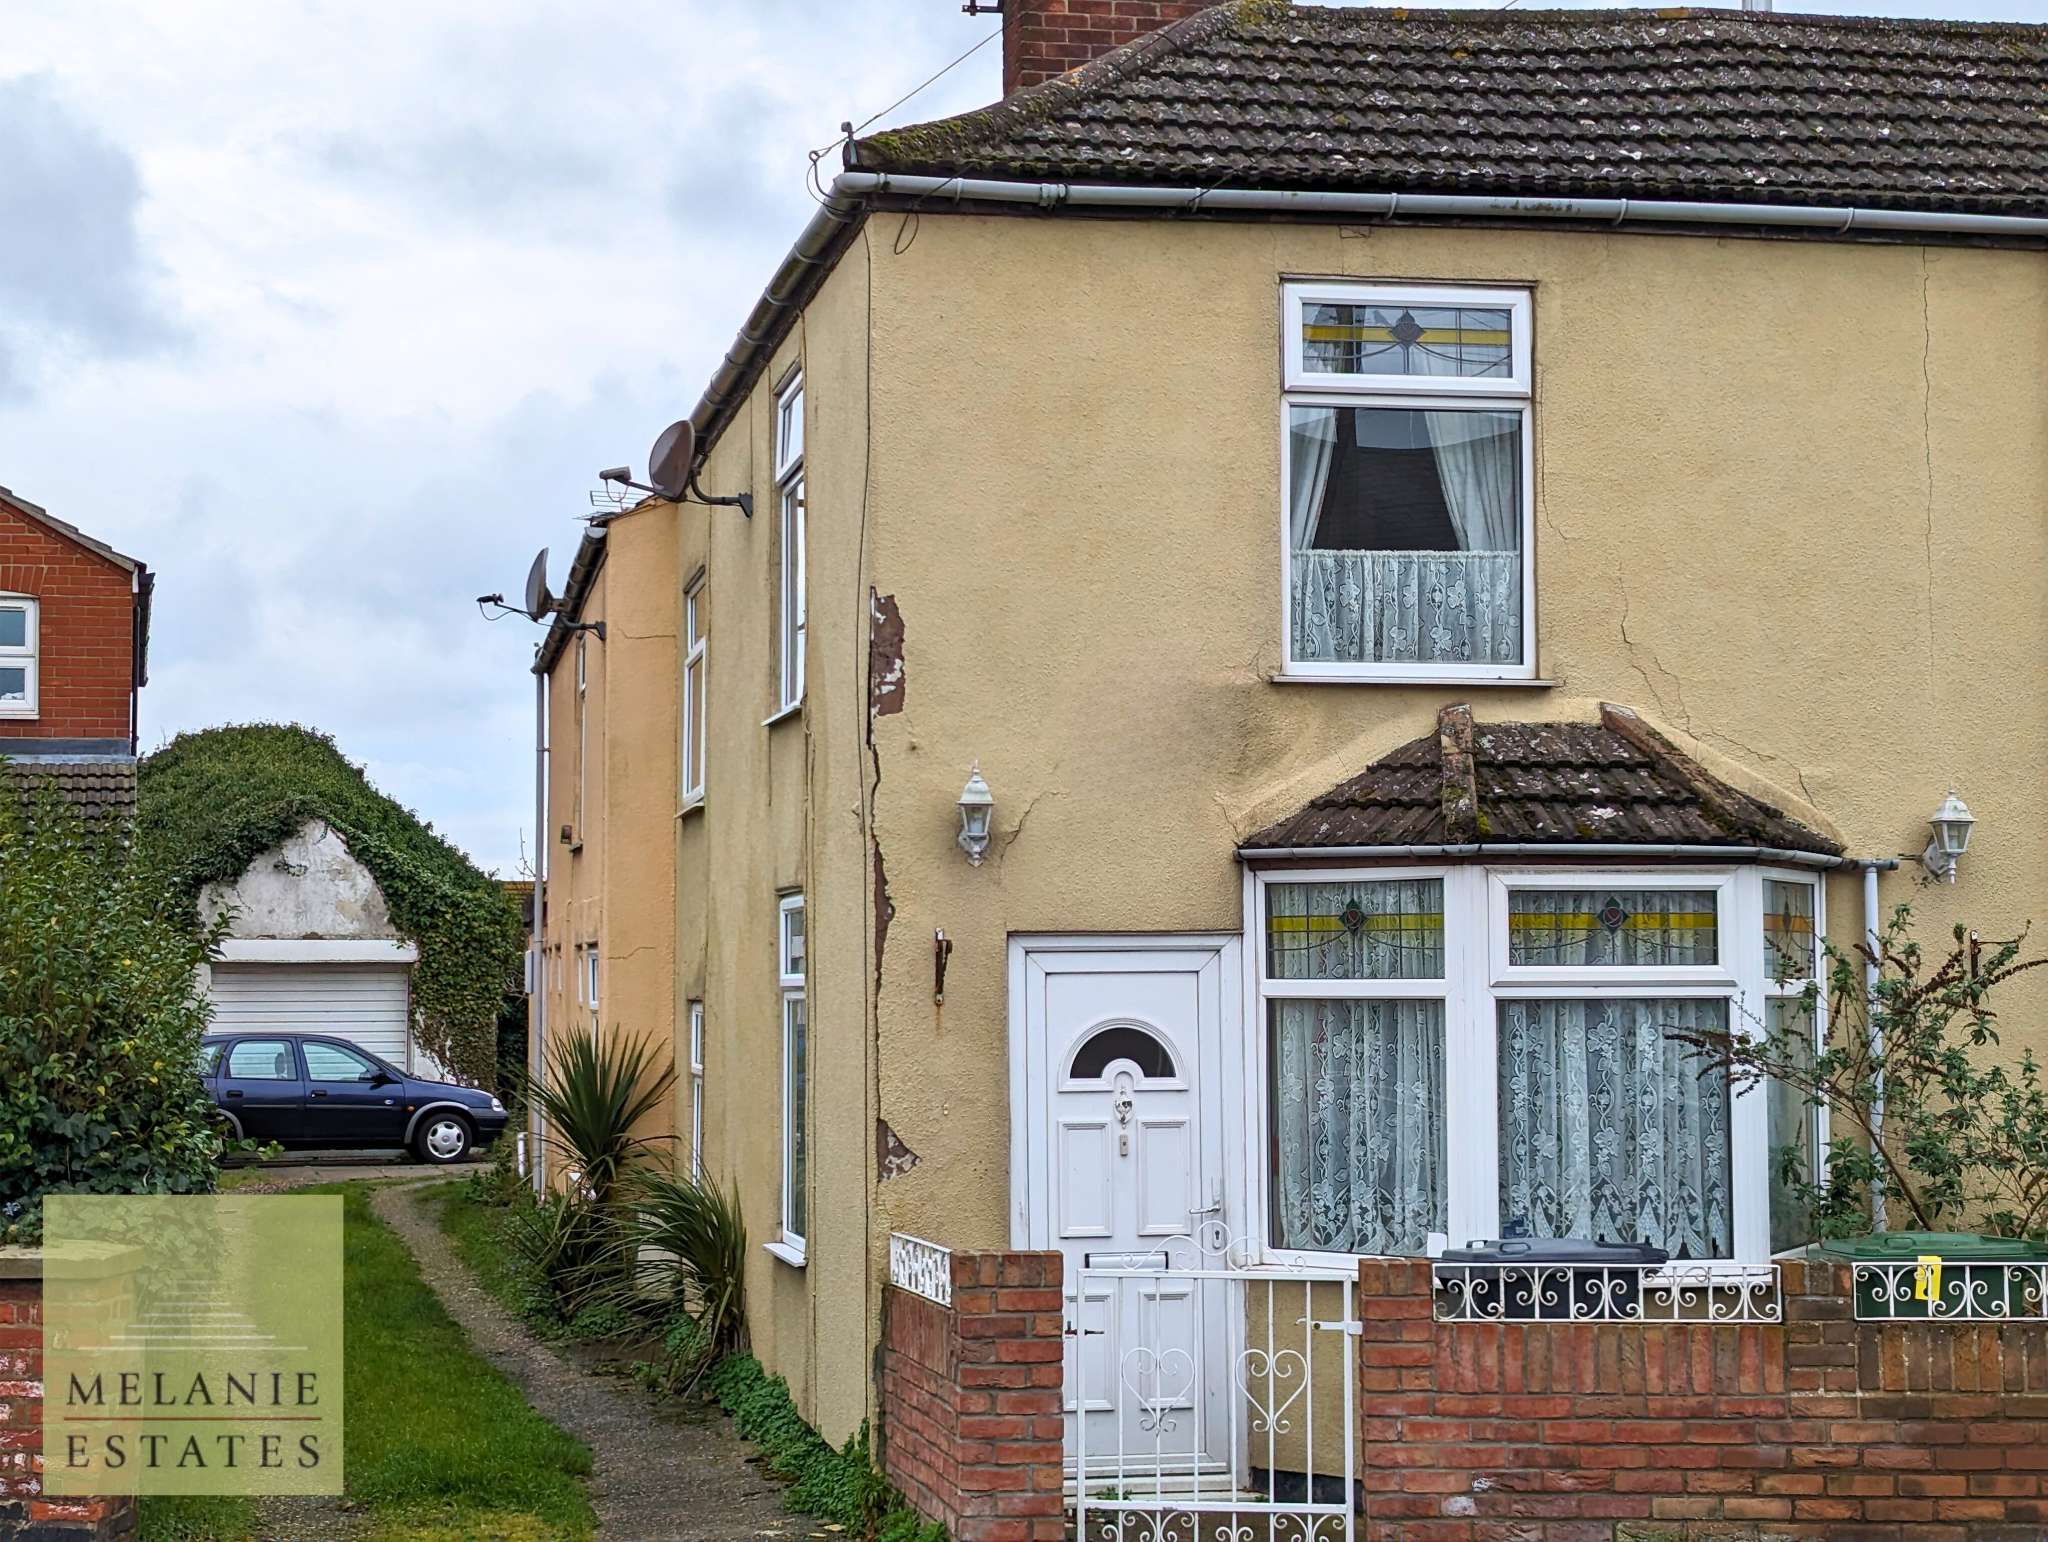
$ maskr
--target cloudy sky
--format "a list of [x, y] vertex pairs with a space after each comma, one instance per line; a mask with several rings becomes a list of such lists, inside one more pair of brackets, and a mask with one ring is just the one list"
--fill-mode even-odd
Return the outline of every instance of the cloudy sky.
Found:
[[[656, 431], [686, 412], [807, 212], [806, 153], [886, 107], [999, 25], [940, 0], [0, 0], [0, 482], [159, 570], [144, 746], [219, 721], [295, 720], [325, 728], [379, 783], [488, 865], [511, 874], [531, 833], [531, 627], [479, 620], [474, 595], [517, 588], [534, 549], [552, 546], [558, 583], [600, 466], [642, 461]], [[992, 42], [882, 123], [942, 116], [997, 96], [1000, 46]], [[1888, 12], [2042, 20], [2048, 0], [1937, 1]]]

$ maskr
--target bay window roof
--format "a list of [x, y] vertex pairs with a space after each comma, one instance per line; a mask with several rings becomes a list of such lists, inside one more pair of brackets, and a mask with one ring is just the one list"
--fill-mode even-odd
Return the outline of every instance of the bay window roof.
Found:
[[1303, 849], [1484, 844], [1741, 847], [1839, 858], [1842, 845], [1708, 772], [1626, 707], [1603, 704], [1600, 723], [1475, 722], [1465, 704], [1444, 707], [1436, 732], [1403, 745], [1287, 817], [1252, 835], [1240, 848], [1245, 855]]

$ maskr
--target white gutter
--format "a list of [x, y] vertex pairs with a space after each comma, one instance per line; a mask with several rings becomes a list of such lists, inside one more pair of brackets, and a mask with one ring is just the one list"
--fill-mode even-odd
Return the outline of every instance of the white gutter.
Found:
[[1461, 194], [1151, 187], [914, 176], [854, 170], [837, 174], [824, 201], [787, 254], [690, 415], [701, 444], [708, 444], [715, 422], [747, 382], [753, 366], [779, 335], [779, 323], [809, 276], [867, 198], [880, 196], [1057, 207], [1122, 208], [1172, 214], [1237, 211], [1256, 213], [1402, 218], [1513, 219], [1768, 226], [1842, 234], [1854, 231], [2048, 238], [2048, 218], [1811, 205], [1586, 198], [1499, 197]]
[[1830, 870], [1897, 866], [1895, 860], [1874, 861], [1803, 851], [1755, 846], [1711, 846], [1674, 844], [1490, 842], [1466, 844], [1428, 844], [1270, 848], [1237, 848], [1236, 856], [1245, 861], [1290, 860], [1355, 860], [1371, 858], [1423, 858], [1523, 856], [1678, 858], [1705, 861], [1758, 861]]

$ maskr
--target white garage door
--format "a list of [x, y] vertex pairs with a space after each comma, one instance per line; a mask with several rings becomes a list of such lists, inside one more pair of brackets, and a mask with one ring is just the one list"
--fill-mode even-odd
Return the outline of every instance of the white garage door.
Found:
[[409, 970], [369, 965], [217, 964], [212, 967], [212, 1032], [236, 1032], [285, 1030], [331, 1034], [362, 1046], [403, 1070], [408, 1067]]

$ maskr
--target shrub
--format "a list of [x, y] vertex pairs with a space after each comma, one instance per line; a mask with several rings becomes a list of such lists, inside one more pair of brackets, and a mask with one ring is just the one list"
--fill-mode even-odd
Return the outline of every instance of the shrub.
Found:
[[645, 1161], [656, 1143], [633, 1134], [634, 1126], [661, 1105], [676, 1081], [672, 1063], [655, 1070], [649, 1040], [612, 1037], [599, 1044], [578, 1033], [557, 1041], [549, 1055], [549, 1074], [530, 1094], [544, 1121], [547, 1141], [574, 1174], [573, 1183], [597, 1207], [610, 1208], [621, 1180]]
[[[1828, 944], [1828, 1043], [1816, 1046], [1812, 1019], [1821, 999], [1818, 985], [1809, 988], [1805, 1011], [1776, 1033], [1754, 1033], [1743, 1025], [1709, 1034], [1679, 1036], [1740, 1087], [1773, 1080], [1832, 1110], [1835, 1128], [1824, 1175], [1810, 1175], [1797, 1147], [1773, 1153], [1774, 1168], [1811, 1209], [1820, 1236], [1856, 1236], [1869, 1230], [1871, 1197], [1882, 1194], [1890, 1223], [1923, 1230], [1950, 1229], [1966, 1222], [2004, 1236], [2048, 1235], [2048, 1094], [2030, 1048], [2012, 1070], [1987, 1058], [2000, 1044], [1991, 996], [2003, 983], [2048, 961], [2020, 958], [2023, 937], [1987, 945], [1964, 926], [1955, 927], [1953, 948], [1930, 966], [1911, 934], [1911, 908], [1898, 906], [1875, 942], [1846, 953]], [[1879, 969], [1874, 991], [1863, 978], [1869, 962]]]
[[197, 1072], [208, 1008], [196, 981], [212, 940], [186, 927], [179, 902], [134, 863], [124, 828], [94, 828], [47, 782], [35, 785], [25, 802], [0, 780], [0, 1212], [10, 1219], [9, 1241], [39, 1236], [41, 1198], [48, 1193], [186, 1193], [211, 1191], [227, 1136]]
[[639, 1257], [652, 1249], [661, 1262], [641, 1267], [643, 1281], [650, 1273], [665, 1287], [670, 1307], [693, 1330], [680, 1340], [671, 1332], [668, 1362], [659, 1380], [670, 1391], [689, 1387], [716, 1360], [745, 1350], [744, 1290], [747, 1237], [736, 1184], [726, 1193], [711, 1185], [656, 1172], [641, 1175], [632, 1185], [631, 1200], [634, 1216], [629, 1228]]

